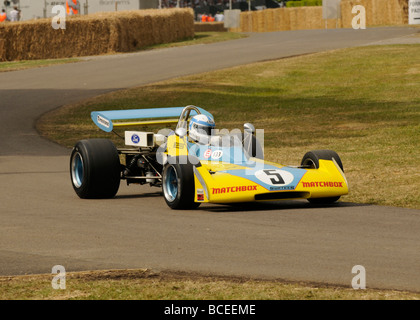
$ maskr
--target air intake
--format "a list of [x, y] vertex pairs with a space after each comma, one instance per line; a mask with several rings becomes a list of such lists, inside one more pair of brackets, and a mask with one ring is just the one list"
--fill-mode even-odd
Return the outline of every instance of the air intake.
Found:
[[310, 194], [309, 192], [308, 192], [307, 192], [287, 191], [289, 192], [276, 192], [260, 194], [255, 195], [255, 200], [276, 200], [289, 199], [308, 198]]

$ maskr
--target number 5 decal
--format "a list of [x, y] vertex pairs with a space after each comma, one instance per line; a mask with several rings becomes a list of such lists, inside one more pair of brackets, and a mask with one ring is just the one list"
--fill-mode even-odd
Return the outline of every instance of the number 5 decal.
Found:
[[293, 174], [287, 171], [279, 169], [263, 169], [265, 170], [260, 170], [255, 173], [256, 178], [268, 185], [278, 186], [283, 185], [287, 185], [293, 182], [294, 178]]
[[276, 185], [281, 184], [285, 184], [285, 183], [282, 177], [279, 172], [275, 171], [277, 170], [273, 170], [267, 169], [269, 170], [263, 170], [263, 171], [269, 178], [272, 184]]

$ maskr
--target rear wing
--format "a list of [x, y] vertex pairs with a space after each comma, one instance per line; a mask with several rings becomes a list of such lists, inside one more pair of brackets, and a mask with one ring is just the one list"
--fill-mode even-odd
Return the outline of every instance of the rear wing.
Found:
[[[101, 129], [106, 132], [111, 132], [114, 127], [123, 127], [162, 124], [174, 124], [178, 123], [179, 118], [185, 107], [171, 107], [169, 108], [161, 108], [139, 109], [123, 110], [101, 111], [95, 111], [91, 113], [91, 117], [94, 123]], [[201, 113], [213, 118], [211, 114], [204, 109], [196, 107]], [[192, 110], [192, 115], [199, 114], [194, 110]], [[138, 121], [141, 119], [148, 119], [144, 121]]]

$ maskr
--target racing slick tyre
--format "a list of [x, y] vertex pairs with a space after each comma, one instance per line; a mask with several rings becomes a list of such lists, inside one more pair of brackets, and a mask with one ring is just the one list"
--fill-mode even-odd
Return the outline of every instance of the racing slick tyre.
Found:
[[104, 139], [91, 139], [87, 140], [82, 140], [78, 142], [73, 149], [70, 160], [70, 174], [73, 187], [76, 193], [80, 198], [87, 199], [111, 198], [115, 196], [119, 188], [121, 175], [121, 166], [117, 149], [111, 140]]
[[177, 157], [169, 160], [167, 164], [164, 167], [162, 175], [162, 187], [165, 200], [168, 206], [173, 209], [193, 209], [198, 207], [201, 204], [194, 202], [195, 194], [195, 188], [193, 166], [188, 160], [188, 157]]
[[[315, 150], [306, 153], [302, 159], [301, 166], [307, 167], [313, 169], [319, 169], [319, 160], [321, 159], [326, 160], [330, 160], [334, 159], [344, 173], [342, 162], [340, 158], [336, 152], [331, 150]], [[335, 197], [317, 198], [311, 198], [307, 199], [310, 203], [315, 204], [326, 204], [335, 202], [340, 199], [340, 195]]]
[[302, 159], [301, 164], [301, 166], [310, 166], [310, 168], [314, 169], [318, 169], [319, 167], [319, 161], [320, 159], [325, 160], [330, 160], [334, 159], [337, 163], [343, 172], [344, 172], [342, 162], [340, 158], [336, 152], [331, 150], [313, 150], [315, 151], [310, 151], [306, 153]]

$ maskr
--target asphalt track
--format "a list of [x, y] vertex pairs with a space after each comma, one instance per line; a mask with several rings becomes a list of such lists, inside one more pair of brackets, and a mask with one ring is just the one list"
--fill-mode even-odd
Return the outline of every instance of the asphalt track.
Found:
[[259, 61], [354, 46], [359, 46], [409, 37], [419, 29], [407, 28], [369, 28], [365, 30], [313, 30], [252, 34], [249, 38], [207, 45], [201, 45], [91, 58], [83, 62], [0, 74], [0, 275], [50, 273], [53, 265], [63, 265], [67, 271], [118, 268], [145, 268], [264, 278], [317, 282], [351, 286], [353, 265], [365, 266], [367, 287], [401, 289], [420, 291], [420, 210], [356, 204], [343, 201], [328, 207], [311, 207], [305, 200], [241, 206], [205, 205], [194, 211], [172, 211], [166, 206], [158, 188], [122, 186], [116, 198], [109, 200], [80, 200], [72, 190], [68, 170], [70, 151], [44, 139], [37, 134], [34, 123], [44, 112], [107, 92], [176, 77]]

